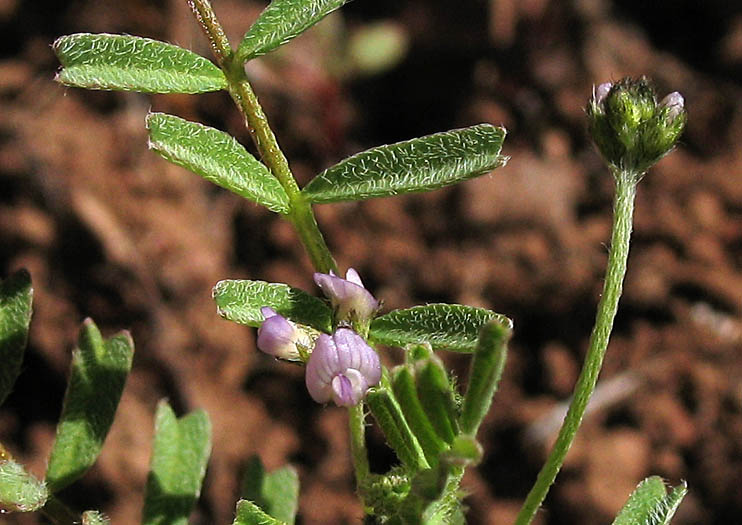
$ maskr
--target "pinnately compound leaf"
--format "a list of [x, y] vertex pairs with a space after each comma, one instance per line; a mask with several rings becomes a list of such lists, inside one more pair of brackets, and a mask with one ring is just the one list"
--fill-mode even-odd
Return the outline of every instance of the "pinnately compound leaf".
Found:
[[56, 80], [64, 85], [91, 89], [137, 91], [155, 93], [200, 93], [226, 89], [227, 81], [221, 70], [207, 59], [188, 50], [171, 44], [146, 38], [124, 35], [79, 33], [58, 38], [52, 46], [62, 66], [62, 70], [57, 75]]
[[155, 420], [155, 435], [149, 473], [147, 481], [142, 525], [187, 525], [188, 518], [199, 496], [211, 448], [211, 424], [205, 411], [198, 410], [178, 419], [165, 400], [159, 403]]
[[403, 347], [408, 344], [429, 343], [433, 349], [442, 349], [459, 352], [469, 353], [475, 351], [480, 329], [489, 321], [495, 319], [506, 326], [512, 327], [512, 322], [507, 317], [486, 309], [460, 305], [442, 304], [430, 304], [399, 310], [394, 310], [373, 320], [370, 327], [369, 337], [372, 341], [392, 346]]
[[32, 293], [31, 278], [27, 271], [20, 270], [5, 280], [0, 282], [0, 364], [0, 406], [11, 390], [19, 374], [27, 341], [32, 311]]
[[273, 0], [248, 30], [239, 46], [237, 53], [238, 60], [245, 61], [267, 53], [291, 40], [318, 22], [327, 15], [344, 4], [348, 0]]
[[91, 319], [87, 319], [81, 328], [77, 348], [73, 353], [70, 376], [60, 419], [46, 474], [46, 481], [51, 492], [57, 492], [79, 478], [92, 466], [99, 454], [114, 418], [127, 376], [131, 368], [134, 351], [133, 341], [127, 331], [105, 340]]
[[149, 132], [149, 147], [155, 151], [168, 161], [185, 168], [222, 187], [238, 195], [262, 205], [275, 212], [288, 213], [289, 209], [288, 197], [278, 181], [265, 166], [250, 154], [231, 136], [219, 130], [174, 116], [161, 113], [149, 113], [146, 121]]
[[311, 203], [324, 203], [349, 200], [361, 200], [407, 193], [429, 191], [447, 186], [482, 175], [506, 163], [508, 158], [500, 155], [506, 133], [505, 129], [487, 124], [481, 124], [472, 127], [444, 132], [393, 144], [373, 148], [359, 153], [344, 160], [320, 173], [301, 191]]
[[263, 281], [243, 280], [223, 280], [216, 284], [212, 293], [220, 316], [232, 321], [254, 327], [260, 326], [264, 319], [260, 309], [265, 306], [271, 307], [279, 314], [295, 322], [313, 327], [321, 331], [329, 332], [331, 328], [332, 311], [322, 300], [308, 294], [300, 289], [291, 287], [282, 283], [271, 283]]

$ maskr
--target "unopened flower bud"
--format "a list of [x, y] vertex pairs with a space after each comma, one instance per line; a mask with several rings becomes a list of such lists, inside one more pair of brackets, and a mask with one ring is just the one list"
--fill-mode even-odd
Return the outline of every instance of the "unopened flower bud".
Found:
[[258, 331], [257, 346], [263, 352], [281, 359], [293, 361], [304, 361], [313, 343], [312, 338], [308, 330], [299, 326], [278, 314], [271, 307], [264, 307], [260, 309], [265, 319]]
[[610, 91], [613, 85], [612, 83], [608, 82], [601, 84], [594, 88], [593, 100], [599, 108], [600, 107]]
[[331, 400], [338, 406], [355, 406], [365, 397], [367, 389], [378, 384], [381, 377], [381, 366], [377, 353], [353, 330], [346, 328], [340, 328], [331, 336], [321, 333], [307, 364], [305, 380], [310, 395], [317, 403], [325, 403]]
[[672, 92], [665, 97], [660, 103], [660, 106], [667, 109], [667, 119], [677, 119], [684, 111], [684, 98], [679, 92]]
[[613, 169], [622, 172], [629, 172], [639, 177], [661, 158], [672, 150], [684, 128], [687, 117], [682, 96], [676, 92], [670, 94], [658, 104], [654, 90], [646, 78], [636, 80], [627, 78], [614, 84], [604, 83], [594, 88], [593, 95], [587, 107], [590, 133], [600, 152]]
[[337, 320], [368, 322], [379, 307], [379, 303], [367, 289], [366, 291], [358, 273], [351, 267], [347, 272], [345, 279], [337, 276], [331, 270], [329, 274], [315, 273], [314, 280], [331, 303], [336, 312]]

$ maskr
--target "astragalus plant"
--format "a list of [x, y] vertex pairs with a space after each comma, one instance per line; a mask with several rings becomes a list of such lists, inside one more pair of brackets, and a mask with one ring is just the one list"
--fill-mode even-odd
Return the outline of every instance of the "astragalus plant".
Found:
[[[245, 64], [285, 44], [343, 4], [345, 0], [274, 0], [254, 22], [236, 48], [230, 44], [208, 0], [188, 0], [195, 18], [210, 42], [214, 61], [172, 44], [135, 36], [83, 33], [60, 37], [52, 46], [62, 65], [56, 81], [78, 88], [166, 93], [228, 92], [244, 118], [258, 154], [254, 157], [240, 142], [222, 131], [166, 113], [150, 113], [146, 118], [150, 148], [165, 159], [278, 214], [293, 226], [315, 269], [316, 290], [299, 290], [286, 284], [252, 280], [224, 280], [216, 283], [212, 294], [221, 317], [257, 328], [257, 347], [264, 352], [305, 369], [307, 393], [315, 401], [346, 410], [357, 489], [368, 523], [409, 524], [460, 524], [466, 521], [462, 475], [486, 453], [477, 439], [477, 430], [488, 412], [505, 366], [507, 345], [514, 327], [506, 316], [486, 309], [456, 304], [428, 304], [388, 311], [352, 267], [340, 273], [312, 213], [314, 204], [361, 200], [434, 190], [486, 174], [507, 164], [502, 152], [506, 129], [486, 123], [368, 149], [320, 172], [302, 188], [297, 183], [247, 77]], [[651, 166], [674, 148], [687, 120], [683, 97], [675, 92], [659, 101], [647, 79], [598, 84], [587, 105], [588, 128], [615, 181], [614, 219], [606, 275], [588, 351], [566, 418], [551, 452], [516, 520], [519, 525], [530, 523], [554, 481], [576, 433], [599, 374], [617, 310], [628, 257], [636, 186]], [[133, 359], [133, 343], [126, 331], [105, 340], [90, 319], [82, 326], [56, 437], [44, 481], [35, 479], [0, 445], [0, 509], [4, 512], [43, 512], [53, 523], [107, 523], [107, 518], [97, 511], [75, 512], [54, 495], [83, 475], [96, 459], [111, 423]], [[209, 418], [201, 411], [178, 419], [165, 401], [157, 411], [154, 444], [142, 518], [144, 525], [185, 523], [198, 497], [211, 446]], [[298, 510], [298, 475], [290, 466], [266, 474], [259, 461], [252, 461], [234, 524], [293, 524]], [[20, 272], [3, 281], [0, 294], [0, 401], [4, 400], [19, 373], [31, 316], [32, 291], [29, 274]], [[614, 524], [668, 524], [686, 491], [684, 483], [668, 492], [663, 481], [656, 477], [641, 481]], [[387, 473], [371, 473], [364, 434], [369, 424], [377, 424], [399, 461]], [[454, 384], [438, 352], [471, 353], [470, 369], [462, 390]], [[391, 368], [385, 366], [384, 346], [404, 349], [404, 363]]]

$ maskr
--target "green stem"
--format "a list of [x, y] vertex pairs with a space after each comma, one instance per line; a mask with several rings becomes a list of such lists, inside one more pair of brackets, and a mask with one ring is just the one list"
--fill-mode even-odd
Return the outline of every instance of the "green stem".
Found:
[[597, 381], [602, 365], [622, 291], [623, 281], [625, 275], [630, 243], [636, 187], [639, 177], [632, 173], [621, 172], [615, 173], [616, 187], [611, 244], [602, 296], [599, 303], [594, 327], [581, 373], [578, 379], [570, 406], [550, 455], [541, 470], [516, 519], [516, 525], [527, 525], [531, 522], [553, 483], [567, 454], [582, 420], [584, 413]]
[[359, 405], [348, 408], [351, 452], [355, 471], [357, 492], [363, 501], [364, 487], [365, 483], [370, 474], [370, 470], [365, 440], [365, 406], [362, 401]]
[[208, 37], [218, 63], [228, 80], [230, 94], [244, 117], [252, 138], [263, 161], [274, 176], [278, 179], [288, 196], [291, 208], [286, 217], [294, 226], [316, 270], [325, 273], [331, 270], [337, 271], [337, 267], [320, 231], [310, 204], [303, 197], [283, 153], [253, 90], [246, 76], [243, 63], [234, 59], [234, 54], [222, 28], [208, 0], [187, 0], [199, 24]]
[[314, 267], [318, 272], [327, 273], [331, 270], [337, 274], [338, 270], [337, 265], [326, 244], [323, 236], [320, 230], [310, 204], [306, 201], [304, 197], [300, 194], [297, 199], [292, 202], [292, 210], [290, 218], [303, 244], [309, 255]]

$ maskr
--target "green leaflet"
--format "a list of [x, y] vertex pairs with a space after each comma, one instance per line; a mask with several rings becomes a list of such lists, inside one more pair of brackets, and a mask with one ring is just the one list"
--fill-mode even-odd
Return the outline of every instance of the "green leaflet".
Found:
[[0, 455], [0, 492], [0, 514], [7, 512], [29, 512], [37, 510], [44, 506], [49, 495], [44, 483], [38, 480], [26, 471], [23, 466], [11, 459], [7, 459]]
[[80, 331], [77, 348], [73, 353], [70, 376], [60, 419], [46, 474], [46, 481], [51, 492], [56, 492], [78, 479], [92, 466], [99, 454], [114, 418], [127, 376], [131, 368], [134, 351], [134, 344], [128, 332], [123, 332], [107, 340], [103, 339], [92, 319], [86, 319]]
[[432, 468], [436, 466], [441, 452], [449, 447], [436, 432], [424, 409], [418, 396], [414, 377], [408, 365], [401, 365], [392, 370], [392, 388], [395, 397], [411, 430], [417, 439], [425, 455], [427, 461]]
[[348, 158], [318, 174], [301, 192], [312, 203], [324, 203], [348, 200], [358, 200], [434, 190], [482, 175], [506, 163], [508, 158], [500, 155], [506, 133], [506, 129], [486, 124], [482, 124], [471, 127], [439, 133], [394, 144], [375, 147]]
[[475, 353], [471, 363], [467, 389], [463, 400], [461, 414], [459, 422], [462, 433], [475, 436], [479, 426], [488, 412], [504, 368], [507, 351], [507, 344], [512, 334], [512, 326], [509, 322], [503, 323], [493, 319], [482, 328]]
[[56, 81], [69, 86], [92, 89], [137, 91], [157, 93], [200, 93], [226, 89], [227, 81], [221, 70], [207, 59], [190, 51], [171, 44], [146, 38], [124, 35], [79, 33], [58, 38], [52, 46], [63, 68], [56, 76]]
[[229, 320], [258, 328], [264, 319], [260, 311], [261, 307], [268, 306], [274, 309], [278, 313], [295, 322], [313, 327], [321, 331], [330, 332], [331, 328], [332, 311], [322, 300], [312, 296], [301, 290], [282, 283], [269, 283], [264, 281], [242, 280], [224, 280], [217, 283], [214, 288], [212, 294], [217, 306], [219, 315]]
[[209, 181], [245, 198], [262, 205], [275, 212], [288, 213], [289, 209], [288, 197], [278, 181], [265, 166], [250, 154], [231, 136], [219, 130], [174, 116], [161, 113], [149, 113], [146, 122], [149, 133], [149, 146], [168, 161], [192, 171]]
[[507, 326], [512, 327], [512, 322], [507, 317], [486, 309], [461, 305], [441, 304], [430, 304], [392, 311], [373, 320], [370, 326], [369, 337], [375, 342], [393, 346], [403, 347], [408, 344], [427, 342], [434, 348], [468, 353], [473, 352], [476, 347], [480, 329], [489, 321], [495, 319]]
[[293, 525], [298, 508], [299, 484], [298, 471], [289, 465], [266, 474], [260, 458], [256, 456], [249, 461], [243, 477], [242, 497], [255, 503], [269, 515], [288, 525]]
[[155, 435], [149, 473], [147, 481], [142, 523], [146, 525], [187, 525], [188, 518], [200, 493], [202, 483], [211, 449], [211, 424], [205, 411], [194, 411], [178, 420], [167, 402], [163, 400], [158, 405], [155, 423]]
[[433, 353], [431, 348], [428, 344], [408, 345], [406, 359], [408, 365], [413, 365], [417, 395], [423, 409], [436, 432], [446, 443], [451, 444], [459, 432], [457, 407], [453, 388], [445, 367], [439, 357]]
[[237, 504], [235, 521], [233, 521], [233, 525], [283, 525], [282, 522], [274, 518], [267, 514], [254, 503], [247, 500], [240, 500]]
[[2, 404], [10, 392], [19, 374], [27, 341], [32, 311], [32, 297], [33, 293], [30, 276], [26, 270], [20, 270], [5, 280], [0, 282], [0, 364], [0, 405]]
[[655, 519], [655, 523], [658, 525], [669, 525], [679, 506], [687, 493], [687, 485], [684, 480], [681, 484], [673, 488], [673, 489], [662, 502], [663, 503], [655, 508], [657, 517]]
[[640, 483], [631, 495], [611, 525], [668, 525], [687, 492], [687, 486], [684, 482], [675, 488], [668, 494], [663, 480], [658, 475], [647, 478]]
[[385, 387], [376, 387], [369, 389], [366, 399], [367, 404], [383, 433], [389, 446], [393, 449], [404, 466], [414, 472], [430, 468], [420, 443], [410, 427], [397, 401], [389, 389]]
[[246, 61], [269, 52], [286, 43], [306, 30], [330, 13], [344, 4], [348, 0], [273, 0], [248, 30], [239, 46], [237, 53], [237, 60]]

